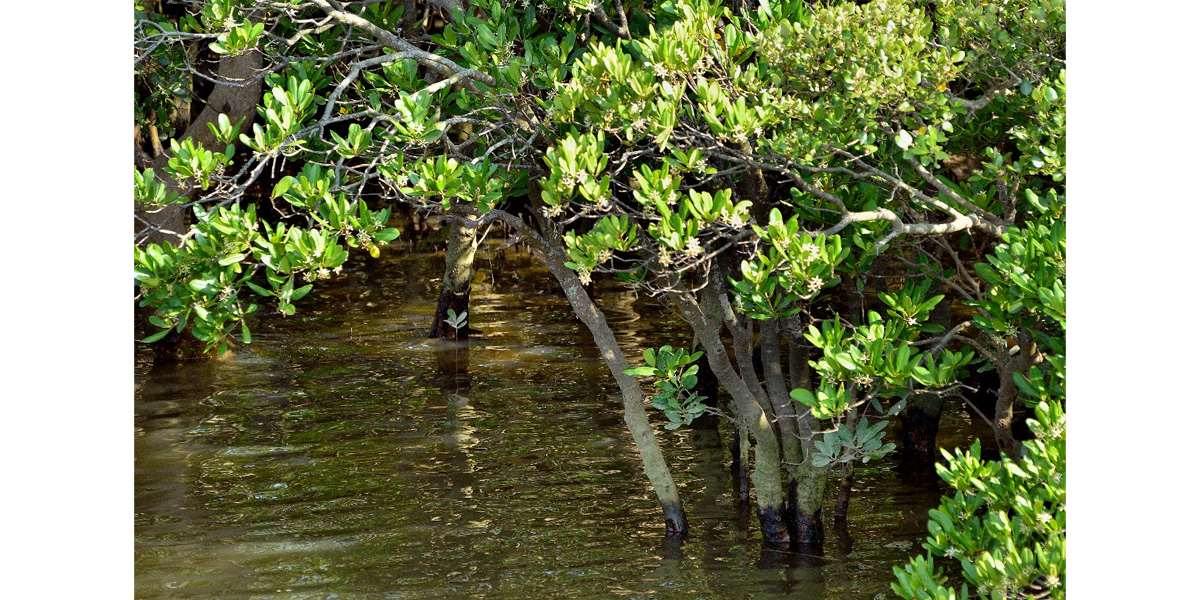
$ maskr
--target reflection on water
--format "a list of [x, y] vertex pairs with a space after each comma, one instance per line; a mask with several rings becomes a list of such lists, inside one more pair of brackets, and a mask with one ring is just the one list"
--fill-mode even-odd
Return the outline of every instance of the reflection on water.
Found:
[[[551, 289], [551, 279], [518, 254], [482, 254], [470, 322], [484, 333], [459, 346], [424, 339], [441, 274], [437, 255], [397, 252], [347, 270], [347, 275], [315, 292], [296, 316], [262, 318], [254, 344], [219, 361], [158, 365], [139, 355], [135, 420], [136, 592], [138, 598], [659, 598], [867, 598], [890, 593], [891, 567], [921, 547], [927, 510], [936, 504], [939, 489], [902, 487], [888, 460], [859, 467], [850, 523], [854, 549], [842, 557], [831, 538], [825, 559], [762, 550], [754, 519], [739, 509], [731, 491], [721, 433], [703, 429], [658, 432], [683, 494], [693, 534], [681, 543], [663, 542], [661, 514], [624, 425], [620, 395], [586, 333]], [[690, 337], [659, 307], [627, 293], [602, 291], [599, 300], [630, 354], [639, 346], [689, 343]], [[960, 410], [945, 411], [941, 443], [962, 443], [970, 426]]]

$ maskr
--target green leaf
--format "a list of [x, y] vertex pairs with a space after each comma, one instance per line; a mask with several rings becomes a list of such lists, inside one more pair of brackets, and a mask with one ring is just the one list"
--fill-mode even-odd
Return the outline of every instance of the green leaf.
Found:
[[301, 299], [309, 293], [312, 289], [312, 284], [309, 284], [297, 289], [292, 292], [291, 299], [293, 301], [297, 301]]
[[814, 406], [817, 402], [816, 397], [808, 389], [798, 388], [790, 391], [790, 398], [807, 406]]
[[844, 352], [835, 354], [834, 358], [839, 364], [848, 370], [854, 371], [857, 367], [857, 366], [852, 357], [849, 353]]
[[225, 257], [218, 260], [218, 264], [221, 266], [227, 266], [242, 261], [247, 255], [243, 253], [241, 254], [237, 254]]
[[165, 329], [149, 336], [141, 340], [142, 343], [152, 343], [157, 341], [161, 339], [171, 332], [171, 329]]
[[247, 281], [246, 284], [249, 287], [255, 292], [262, 296], [273, 296], [274, 294], [270, 291], [252, 282]]
[[292, 186], [295, 180], [292, 176], [285, 176], [275, 185], [271, 194], [272, 199], [278, 198], [287, 192]]
[[656, 364], [654, 349], [645, 349], [643, 352], [643, 356], [646, 362], [649, 367], [654, 368]]

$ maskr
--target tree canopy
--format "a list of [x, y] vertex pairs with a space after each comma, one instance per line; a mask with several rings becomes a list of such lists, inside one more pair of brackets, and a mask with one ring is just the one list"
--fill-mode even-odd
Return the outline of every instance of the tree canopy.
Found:
[[[764, 539], [775, 542], [819, 541], [824, 480], [837, 469], [848, 492], [855, 462], [877, 459], [896, 446], [883, 440], [884, 424], [920, 398], [960, 394], [969, 373], [992, 369], [1000, 376], [991, 420], [1004, 463], [980, 463], [979, 448], [954, 455], [945, 472], [959, 493], [935, 512], [929, 552], [958, 559], [981, 595], [1044, 587], [1064, 596], [1062, 542], [1065, 496], [1022, 489], [1029, 473], [1058, 472], [1065, 383], [1065, 3], [1059, 0], [919, 1], [528, 0], [266, 1], [208, 0], [181, 11], [135, 2], [136, 112], [142, 137], [134, 187], [139, 210], [134, 260], [141, 304], [152, 310], [153, 342], [176, 332], [215, 348], [252, 340], [250, 315], [264, 308], [291, 316], [318, 282], [338, 275], [351, 250], [376, 256], [401, 234], [388, 223], [394, 206], [442, 216], [470, 231], [499, 227], [529, 244], [556, 277], [623, 389], [627, 420], [664, 511], [669, 534], [687, 531], [683, 505], [645, 417], [639, 377], [653, 378], [653, 405], [677, 428], [719, 404], [694, 392], [701, 357], [731, 398], [727, 412], [755, 453], [754, 483]], [[629, 366], [586, 288], [601, 277], [665, 300], [696, 333], [693, 349], [646, 349], [643, 366]], [[956, 597], [939, 586], [932, 563], [921, 558], [898, 572], [903, 597]], [[1037, 406], [1036, 440], [1023, 443], [1013, 431], [1014, 406]], [[207, 113], [182, 124], [179, 106], [208, 90]], [[1025, 531], [996, 532], [1015, 523], [1049, 533], [1048, 546], [1024, 546]], [[990, 516], [964, 530], [939, 515], [973, 514], [986, 502]]]

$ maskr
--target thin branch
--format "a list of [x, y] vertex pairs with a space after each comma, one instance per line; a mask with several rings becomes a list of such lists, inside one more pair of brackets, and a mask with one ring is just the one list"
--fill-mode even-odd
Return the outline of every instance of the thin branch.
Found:
[[420, 49], [405, 40], [359, 16], [334, 6], [333, 0], [313, 0], [311, 1], [336, 20], [342, 23], [364, 30], [384, 45], [397, 51], [393, 56], [412, 59], [419, 63], [437, 71], [448, 78], [457, 75], [462, 75], [490, 86], [496, 86], [495, 78], [470, 68], [463, 67], [444, 57]]

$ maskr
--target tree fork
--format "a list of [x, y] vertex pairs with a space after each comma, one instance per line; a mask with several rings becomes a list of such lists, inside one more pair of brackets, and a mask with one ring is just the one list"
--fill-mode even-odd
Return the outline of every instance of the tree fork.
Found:
[[764, 542], [777, 545], [786, 545], [790, 543], [790, 538], [783, 520], [783, 494], [781, 478], [779, 444], [768, 415], [760, 405], [744, 379], [737, 374], [720, 339], [716, 323], [707, 319], [692, 296], [671, 290], [668, 295], [700, 340], [709, 358], [710, 365], [718, 379], [734, 398], [755, 440], [755, 465], [750, 477], [756, 489], [758, 514]]
[[1014, 460], [1019, 460], [1023, 452], [1023, 445], [1017, 441], [1012, 428], [1013, 406], [1019, 391], [1013, 379], [1016, 374], [1028, 375], [1030, 368], [1043, 362], [1042, 356], [1028, 331], [1022, 330], [1018, 337], [1019, 348], [1016, 354], [1005, 361], [1000, 369], [1000, 386], [997, 392], [997, 402], [993, 428], [1000, 450]]
[[[219, 115], [224, 112], [235, 125], [242, 119], [238, 132], [248, 131], [256, 115], [255, 108], [261, 99], [261, 79], [255, 79], [249, 83], [241, 86], [217, 84], [207, 99], [207, 104], [191, 125], [178, 139], [182, 140], [190, 137], [200, 146], [212, 152], [223, 152], [226, 148], [209, 130], [208, 123], [216, 123]], [[171, 204], [153, 211], [137, 212], [150, 226], [150, 233], [137, 241], [141, 244], [158, 243], [177, 243], [186, 232], [188, 225], [186, 208], [179, 204]], [[255, 49], [240, 55], [223, 57], [218, 64], [217, 75], [220, 80], [239, 82], [252, 78], [261, 70], [263, 61], [261, 52]], [[194, 190], [191, 186], [184, 188], [164, 171], [172, 153], [162, 153], [154, 158], [152, 166], [156, 175], [169, 189], [183, 197], [190, 197]], [[135, 231], [141, 231], [141, 225], [135, 220]]]

